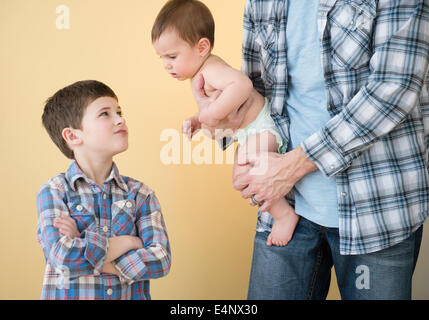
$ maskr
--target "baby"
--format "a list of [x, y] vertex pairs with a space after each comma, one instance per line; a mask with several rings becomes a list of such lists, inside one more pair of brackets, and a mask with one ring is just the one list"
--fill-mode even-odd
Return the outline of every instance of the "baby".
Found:
[[[270, 115], [269, 102], [253, 88], [251, 80], [241, 72], [233, 68], [220, 58], [211, 53], [214, 43], [214, 20], [208, 8], [198, 0], [170, 0], [163, 7], [157, 17], [152, 30], [152, 42], [157, 54], [161, 57], [165, 69], [172, 77], [181, 81], [191, 79], [192, 88], [199, 87], [194, 82], [204, 80], [204, 89], [206, 96], [217, 96], [208, 107], [201, 109], [192, 117], [184, 121], [183, 128], [184, 133], [190, 138], [200, 129], [205, 126], [215, 127], [230, 114], [236, 111], [250, 99], [251, 104], [238, 130], [233, 133], [233, 137], [239, 144], [238, 155], [245, 150], [254, 150], [258, 152], [285, 152], [286, 147]], [[267, 241], [267, 245], [285, 246], [291, 239], [299, 217], [283, 197], [271, 207], [269, 212], [274, 219], [273, 227]], [[252, 197], [253, 204], [258, 204], [257, 200]]]

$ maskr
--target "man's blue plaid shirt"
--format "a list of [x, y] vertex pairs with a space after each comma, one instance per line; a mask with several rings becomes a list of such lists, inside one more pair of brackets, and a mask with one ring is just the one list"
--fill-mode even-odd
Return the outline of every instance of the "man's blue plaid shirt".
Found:
[[[339, 203], [340, 254], [362, 254], [380, 250], [403, 241], [424, 222], [428, 214], [429, 193], [428, 157], [429, 135], [429, 81], [428, 72], [429, 50], [429, 0], [320, 0], [318, 24], [322, 66], [324, 72], [328, 110], [332, 118], [322, 129], [306, 139], [301, 145], [306, 154], [327, 177], [336, 177]], [[289, 122], [286, 101], [288, 87], [286, 26], [287, 22], [287, 0], [248, 0], [245, 6], [242, 71], [250, 77], [256, 89], [271, 100], [272, 116], [285, 140], [289, 142]], [[259, 213], [257, 231], [270, 230], [273, 218], [267, 213]]]

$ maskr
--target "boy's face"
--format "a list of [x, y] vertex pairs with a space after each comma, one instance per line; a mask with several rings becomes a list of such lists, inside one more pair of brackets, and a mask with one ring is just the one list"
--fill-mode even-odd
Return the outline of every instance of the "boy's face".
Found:
[[182, 39], [174, 29], [171, 28], [164, 31], [161, 35], [158, 40], [154, 41], [153, 45], [157, 53], [161, 57], [165, 69], [172, 77], [181, 81], [193, 78], [201, 66], [204, 61], [204, 57], [200, 55], [200, 51], [197, 45], [191, 46], [187, 42]]
[[100, 97], [89, 104], [85, 111], [82, 121], [82, 129], [78, 130], [82, 143], [80, 146], [81, 150], [87, 154], [91, 154], [104, 157], [111, 157], [128, 149], [128, 129], [126, 125], [125, 120], [122, 116], [121, 110], [117, 100], [111, 97]]

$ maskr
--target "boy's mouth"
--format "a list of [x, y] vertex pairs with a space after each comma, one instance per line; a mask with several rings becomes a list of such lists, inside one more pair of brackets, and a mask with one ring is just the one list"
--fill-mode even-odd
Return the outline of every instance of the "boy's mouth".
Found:
[[178, 77], [177, 73], [170, 73], [170, 74], [173, 78], [177, 78]]

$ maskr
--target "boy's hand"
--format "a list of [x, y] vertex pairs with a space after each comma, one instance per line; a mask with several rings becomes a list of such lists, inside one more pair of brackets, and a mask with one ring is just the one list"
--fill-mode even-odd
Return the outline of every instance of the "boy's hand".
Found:
[[131, 236], [132, 238], [133, 243], [135, 251], [136, 250], [141, 249], [143, 248], [143, 244], [142, 240], [138, 237], [134, 236]]
[[62, 216], [60, 217], [55, 219], [53, 223], [54, 227], [58, 228], [60, 233], [67, 236], [71, 238], [75, 238], [80, 237], [80, 233], [78, 230], [75, 220], [69, 216]]
[[110, 262], [116, 259], [125, 253], [131, 250], [137, 250], [143, 248], [143, 244], [142, 240], [138, 237], [129, 235], [122, 235], [120, 236], [115, 236], [111, 238], [108, 238], [109, 247], [106, 255], [105, 262]]
[[198, 115], [195, 115], [185, 120], [184, 121], [182, 127], [182, 132], [187, 136], [190, 141], [194, 135], [201, 129], [201, 124], [199, 120], [198, 119]]
[[121, 275], [119, 271], [115, 268], [112, 262], [105, 262], [103, 265], [103, 273], [107, 273], [112, 274], [119, 276]]

